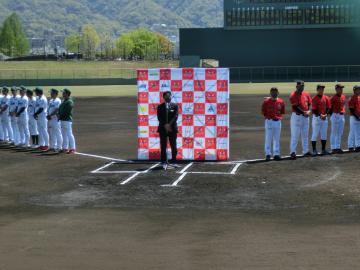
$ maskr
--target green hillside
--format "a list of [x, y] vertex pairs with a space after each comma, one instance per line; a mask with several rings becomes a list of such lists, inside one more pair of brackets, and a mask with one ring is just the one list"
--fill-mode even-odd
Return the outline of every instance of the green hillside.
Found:
[[108, 33], [112, 35], [118, 35], [122, 32], [139, 27], [151, 27], [152, 25], [161, 23], [174, 25], [175, 24], [181, 27], [197, 27], [222, 26], [222, 0], [109, 0], [105, 1], [95, 0], [63, 0], [59, 1], [53, 0], [0, 0], [0, 24], [11, 12], [17, 12], [21, 17], [28, 36], [37, 36], [41, 35], [45, 29], [53, 29], [56, 33], [63, 34], [76, 31], [84, 24], [93, 24], [100, 33]]

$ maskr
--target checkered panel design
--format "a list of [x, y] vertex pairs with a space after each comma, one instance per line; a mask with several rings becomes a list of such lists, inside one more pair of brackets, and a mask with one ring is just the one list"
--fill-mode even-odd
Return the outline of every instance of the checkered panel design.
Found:
[[166, 91], [171, 91], [173, 96], [172, 101], [178, 104], [179, 108], [179, 117], [178, 122], [179, 132], [177, 141], [178, 149], [178, 160], [213, 160], [222, 161], [229, 160], [229, 70], [225, 68], [173, 68], [171, 69], [144, 69], [138, 70], [137, 76], [138, 84], [138, 159], [143, 160], [156, 160], [160, 159], [160, 140], [157, 131], [158, 124], [157, 115], [157, 106], [163, 102], [162, 93]]

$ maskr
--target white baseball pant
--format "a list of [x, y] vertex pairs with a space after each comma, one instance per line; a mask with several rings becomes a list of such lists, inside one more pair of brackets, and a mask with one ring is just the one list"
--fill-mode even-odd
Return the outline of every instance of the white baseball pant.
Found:
[[296, 153], [299, 138], [301, 135], [303, 155], [309, 152], [309, 135], [310, 119], [309, 117], [305, 117], [302, 115], [297, 115], [296, 113], [292, 113], [291, 120], [291, 140], [290, 147], [291, 153]]
[[344, 130], [345, 122], [345, 118], [343, 114], [335, 113], [333, 113], [331, 117], [331, 140], [330, 138], [331, 144], [331, 148], [332, 150], [337, 149], [341, 149], [341, 143]]
[[29, 117], [29, 131], [31, 136], [34, 136], [39, 135], [38, 129], [37, 126], [37, 121], [31, 114]]
[[352, 130], [353, 134], [353, 135], [355, 138], [355, 146], [356, 148], [360, 147], [360, 121], [357, 120], [354, 116], [350, 116], [350, 130]]
[[63, 149], [65, 150], [69, 150], [73, 149], [74, 150], [76, 149], [76, 145], [75, 140], [72, 129], [72, 122], [70, 121], [61, 121], [61, 128], [63, 140]]
[[28, 146], [29, 144], [30, 139], [29, 124], [28, 116], [23, 114], [18, 118], [19, 136], [20, 145], [21, 144]]
[[3, 125], [4, 140], [9, 141], [13, 141], [13, 133], [11, 125], [11, 120], [9, 115], [5, 113], [3, 113], [1, 117], [2, 127]]
[[323, 140], [327, 140], [328, 121], [328, 119], [322, 120], [320, 116], [316, 116], [314, 115], [312, 119], [312, 136], [311, 140], [316, 142], [320, 134], [320, 139]]
[[18, 124], [18, 118], [15, 116], [11, 116], [11, 125], [13, 133], [13, 142], [16, 144], [20, 144], [20, 140]]
[[39, 117], [37, 120], [37, 124], [39, 135], [39, 146], [49, 146], [49, 135], [47, 129], [47, 122], [48, 122], [45, 116], [39, 116]]
[[281, 121], [275, 121], [267, 119], [265, 121], [265, 155], [272, 155], [272, 152], [274, 156], [279, 155], [280, 155], [280, 140], [282, 124]]
[[48, 125], [49, 129], [50, 143], [50, 148], [60, 150], [62, 149], [63, 141], [61, 129], [61, 124], [57, 119], [55, 116], [53, 119], [49, 120]]

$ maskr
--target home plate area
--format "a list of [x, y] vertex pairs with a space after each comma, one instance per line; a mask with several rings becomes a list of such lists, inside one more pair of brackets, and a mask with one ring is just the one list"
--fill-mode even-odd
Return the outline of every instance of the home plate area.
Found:
[[[173, 182], [165, 185], [160, 185], [163, 187], [175, 187], [189, 175], [219, 175], [224, 176], [235, 175], [238, 171], [243, 162], [193, 162], [185, 163], [178, 164], [180, 168], [173, 168], [170, 166], [168, 171], [169, 175], [174, 175]], [[118, 162], [112, 161], [97, 169], [90, 172], [93, 174], [100, 174], [104, 175], [109, 174], [115, 175], [113, 174], [123, 175], [117, 185], [126, 185], [136, 180], [136, 178], [145, 175], [149, 176], [154, 173], [163, 169], [159, 162], [150, 162], [134, 161]]]

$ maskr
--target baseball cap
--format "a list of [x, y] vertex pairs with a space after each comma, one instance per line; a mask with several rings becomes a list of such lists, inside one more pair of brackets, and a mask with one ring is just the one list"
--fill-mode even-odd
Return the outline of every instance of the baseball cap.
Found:
[[16, 86], [12, 86], [11, 89], [11, 91], [17, 91], [18, 88]]
[[8, 92], [9, 88], [7, 86], [3, 86], [2, 88], [3, 90], [7, 90]]
[[18, 88], [20, 88], [20, 90], [26, 90], [26, 87], [22, 85]]
[[71, 91], [68, 89], [66, 88], [61, 91], [61, 92], [65, 93], [69, 95], [71, 95]]
[[278, 91], [278, 88], [277, 87], [273, 87], [269, 90], [272, 91]]
[[325, 85], [321, 84], [318, 84], [317, 87], [317, 89], [324, 88], [325, 88]]
[[335, 89], [339, 88], [343, 88], [345, 87], [341, 84], [336, 84]]
[[52, 90], [51, 88], [49, 92], [52, 93], [58, 94], [59, 92], [60, 91], [54, 88], [52, 88]]
[[300, 80], [297, 80], [296, 83], [298, 85], [304, 85], [304, 81]]
[[36, 87], [34, 90], [35, 93], [43, 93], [43, 89], [40, 87]]
[[360, 89], [360, 86], [359, 85], [355, 85], [353, 88], [353, 90], [355, 90]]

